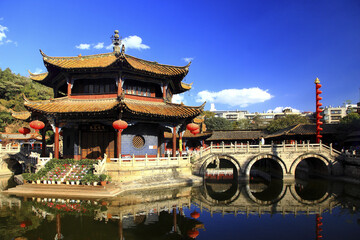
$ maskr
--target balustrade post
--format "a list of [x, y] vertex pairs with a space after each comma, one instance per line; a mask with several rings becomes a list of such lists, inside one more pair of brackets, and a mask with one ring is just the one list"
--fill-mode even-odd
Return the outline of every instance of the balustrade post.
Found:
[[203, 147], [200, 147], [200, 157], [204, 156], [203, 155]]
[[210, 153], [212, 153], [213, 147], [213, 142], [211, 142], [210, 147]]
[[167, 164], [168, 165], [170, 165], [170, 162], [171, 158], [170, 160], [170, 155], [168, 155]]
[[333, 154], [333, 150], [332, 143], [330, 143], [330, 156], [334, 155]]
[[258, 148], [259, 152], [261, 152], [261, 141], [259, 141]]
[[320, 140], [319, 143], [319, 151], [323, 150], [322, 149], [322, 140]]
[[250, 150], [249, 140], [248, 142], [247, 140], [247, 152], [251, 151]]
[[222, 153], [224, 153], [224, 141], [222, 141]]
[[297, 141], [295, 141], [295, 150], [297, 153]]
[[273, 150], [274, 146], [274, 144], [272, 140], [271, 143], [271, 152], [275, 151]]
[[286, 146], [285, 145], [285, 141], [283, 141], [283, 152], [285, 152]]
[[235, 141], [234, 154], [236, 152], [237, 148], [237, 141]]
[[147, 156], [147, 152], [145, 155], [145, 166], [147, 166], [148, 157]]
[[132, 160], [132, 166], [134, 166], [135, 160], [135, 155], [133, 153]]
[[177, 157], [178, 163], [179, 166], [180, 164], [180, 153]]
[[119, 166], [121, 167], [122, 162], [121, 155], [120, 153], [118, 157]]
[[311, 141], [307, 140], [307, 151], [309, 151], [310, 147], [310, 142]]

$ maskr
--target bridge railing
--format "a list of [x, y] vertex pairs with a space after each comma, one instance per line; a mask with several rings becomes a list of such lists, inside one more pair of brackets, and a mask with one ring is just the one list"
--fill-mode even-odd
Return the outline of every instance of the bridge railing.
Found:
[[309, 141], [300, 143], [295, 142], [288, 144], [284, 141], [280, 144], [274, 144], [260, 145], [262, 144], [254, 145], [250, 145], [248, 141], [247, 144], [240, 143], [240, 145], [236, 142], [228, 144], [223, 143], [218, 145], [210, 144], [210, 146], [204, 148], [200, 148], [200, 151], [194, 152], [191, 155], [193, 161], [206, 156], [210, 154], [224, 154], [235, 153], [239, 154], [244, 153], [269, 153], [292, 152], [308, 152], [327, 151], [331, 155], [341, 155], [341, 153], [333, 148], [331, 143], [329, 146], [321, 143], [310, 143]]
[[147, 157], [147, 155], [144, 156], [146, 157], [136, 157], [135, 155], [131, 155], [133, 156], [118, 158], [110, 158], [110, 162], [119, 164], [119, 166], [126, 167], [136, 167], [157, 166], [185, 166], [189, 164], [190, 162], [190, 156], [186, 156], [180, 157], [182, 156], [173, 157], [167, 156], [169, 157], [159, 157], [161, 156], [153, 157]]

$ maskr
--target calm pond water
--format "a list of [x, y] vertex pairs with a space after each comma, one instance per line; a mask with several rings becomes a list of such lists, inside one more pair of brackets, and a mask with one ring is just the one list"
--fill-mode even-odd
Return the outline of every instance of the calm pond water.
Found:
[[[271, 183], [259, 182], [252, 182], [248, 184], [242, 184], [235, 182], [206, 182], [203, 186], [195, 187], [183, 187], [167, 189], [131, 192], [109, 199], [100, 199], [92, 200], [82, 199], [28, 198], [0, 195], [0, 239], [4, 240], [17, 239], [42, 240], [53, 239], [85, 240], [92, 239], [124, 239], [128, 240], [137, 239], [243, 239], [302, 239], [337, 239], [359, 239], [360, 231], [360, 186], [322, 180], [310, 180], [293, 182], [272, 181]], [[2, 190], [7, 186], [8, 179], [1, 179]]]

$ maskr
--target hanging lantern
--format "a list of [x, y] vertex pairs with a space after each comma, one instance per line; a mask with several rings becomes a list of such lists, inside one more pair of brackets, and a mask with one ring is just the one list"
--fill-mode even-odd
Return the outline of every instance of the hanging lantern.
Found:
[[187, 231], [187, 235], [191, 238], [195, 239], [199, 234], [199, 231], [195, 229], [194, 229]]
[[199, 214], [196, 210], [190, 214], [191, 217], [195, 219], [198, 219], [200, 216], [200, 212]]
[[118, 130], [123, 130], [127, 128], [128, 127], [128, 123], [127, 122], [120, 119], [121, 120], [117, 120], [113, 122], [113, 127]]
[[199, 133], [200, 133], [200, 129], [198, 129], [200, 128], [196, 129], [192, 131], [190, 132], [195, 135]]
[[30, 129], [26, 127], [23, 127], [18, 130], [18, 131], [23, 134], [25, 135], [29, 133], [30, 133], [31, 130]]
[[42, 121], [36, 120], [31, 122], [29, 123], [31, 124], [29, 124], [31, 128], [35, 129], [37, 131], [44, 128], [45, 126], [45, 125]]
[[193, 131], [197, 129], [199, 129], [199, 125], [198, 125], [194, 123], [189, 123], [188, 125], [187, 123], [187, 128], [189, 131]]

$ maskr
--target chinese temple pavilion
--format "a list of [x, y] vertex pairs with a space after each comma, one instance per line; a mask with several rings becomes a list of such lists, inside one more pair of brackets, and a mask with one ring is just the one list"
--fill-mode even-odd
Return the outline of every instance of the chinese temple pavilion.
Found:
[[[32, 101], [25, 98], [25, 106], [28, 112], [15, 115], [27, 121], [38, 120], [45, 123], [45, 129], [52, 128], [55, 133], [54, 152], [55, 158], [59, 158], [59, 135], [62, 131], [63, 145], [63, 158], [69, 158], [82, 159], [86, 158], [95, 159], [106, 155], [111, 158], [130, 155], [141, 156], [154, 156], [164, 154], [164, 131], [172, 132], [174, 145], [176, 146], [176, 133], [181, 133], [191, 121], [203, 111], [204, 104], [198, 107], [194, 107], [171, 103], [173, 95], [185, 92], [191, 89], [191, 84], [187, 84], [182, 81], [189, 71], [189, 64], [181, 67], [161, 64], [141, 59], [125, 54], [125, 47], [122, 43], [116, 30], [113, 39], [113, 52], [94, 55], [70, 57], [51, 57], [40, 51], [46, 68], [48, 72], [40, 74], [30, 74], [31, 79], [53, 89], [54, 93], [54, 99], [39, 101]], [[121, 119], [124, 126], [117, 130], [113, 128], [113, 123]], [[173, 156], [177, 150], [173, 149]]]

